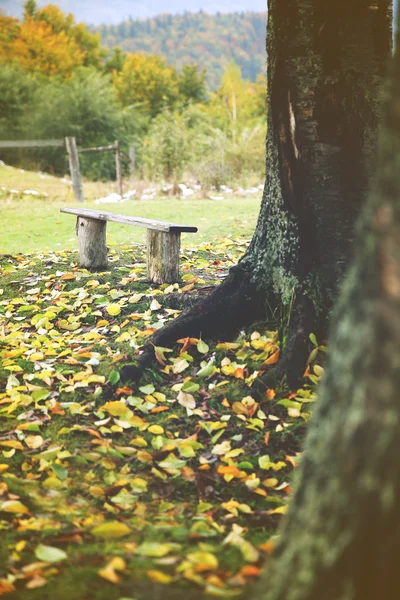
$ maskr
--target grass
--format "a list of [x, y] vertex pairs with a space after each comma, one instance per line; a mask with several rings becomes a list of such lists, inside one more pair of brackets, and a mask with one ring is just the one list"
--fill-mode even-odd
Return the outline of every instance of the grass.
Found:
[[[77, 245], [74, 229], [75, 224], [73, 216], [60, 213], [60, 208], [73, 205], [74, 201], [70, 185], [66, 184], [59, 178], [5, 166], [0, 168], [1, 187], [0, 192], [0, 208], [2, 215], [3, 229], [0, 244], [0, 253], [22, 253], [70, 248], [75, 249]], [[172, 197], [149, 200], [134, 199], [122, 204], [94, 204], [94, 199], [105, 196], [115, 191], [115, 183], [85, 182], [86, 207], [124, 214], [183, 223], [196, 226], [200, 229], [196, 235], [184, 234], [182, 240], [184, 246], [213, 241], [231, 234], [250, 236], [254, 229], [259, 209], [261, 193], [248, 198], [226, 197], [222, 200], [198, 199], [183, 199]], [[108, 244], [145, 243], [146, 229], [113, 223], [108, 223]], [[23, 191], [28, 189], [40, 191], [43, 196], [28, 196], [10, 192], [9, 190]]]

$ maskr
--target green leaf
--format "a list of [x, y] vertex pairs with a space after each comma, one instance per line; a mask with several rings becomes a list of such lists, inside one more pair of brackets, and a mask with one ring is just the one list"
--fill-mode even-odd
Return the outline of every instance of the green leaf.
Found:
[[166, 469], [178, 470], [182, 468], [186, 465], [186, 461], [178, 459], [174, 454], [170, 453], [165, 459], [158, 463], [161, 468]]
[[51, 467], [53, 471], [61, 481], [63, 481], [67, 478], [68, 474], [68, 469], [57, 463], [52, 463]]
[[112, 384], [113, 385], [117, 384], [120, 379], [120, 374], [118, 371], [112, 370], [114, 371], [111, 371], [108, 377], [108, 382]]
[[312, 363], [314, 361], [318, 354], [318, 348], [314, 348], [310, 354], [307, 361], [307, 365]]
[[39, 544], [35, 550], [35, 555], [37, 559], [44, 562], [53, 563], [61, 561], [67, 559], [67, 554], [62, 550], [58, 548], [41, 544]]
[[192, 381], [188, 380], [183, 385], [181, 389], [181, 391], [189, 393], [197, 392], [200, 388], [200, 385]]
[[202, 354], [206, 354], [209, 350], [209, 346], [202, 340], [200, 338], [197, 344], [197, 350]]
[[155, 392], [155, 388], [152, 384], [148, 384], [139, 388], [140, 391], [144, 394], [148, 395], [153, 394], [154, 390]]
[[312, 343], [315, 347], [318, 347], [318, 343], [316, 337], [314, 333], [310, 333], [309, 338]]
[[166, 556], [171, 550], [171, 545], [167, 543], [149, 542], [145, 542], [136, 548], [135, 553], [144, 556], [149, 557], [160, 558]]
[[196, 373], [197, 376], [201, 378], [206, 378], [212, 376], [215, 371], [215, 366], [213, 362], [214, 361], [211, 361], [207, 364]]
[[44, 389], [40, 390], [36, 390], [32, 392], [32, 397], [35, 402], [39, 402], [46, 399], [50, 396], [50, 392]]

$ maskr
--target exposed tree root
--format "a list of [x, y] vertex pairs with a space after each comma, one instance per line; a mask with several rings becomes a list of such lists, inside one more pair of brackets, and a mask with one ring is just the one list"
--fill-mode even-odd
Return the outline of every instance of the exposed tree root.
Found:
[[231, 269], [227, 278], [205, 298], [200, 300], [192, 307], [187, 310], [154, 334], [147, 344], [142, 348], [135, 364], [129, 364], [124, 366], [121, 371], [121, 378], [126, 381], [135, 381], [139, 379], [144, 369], [150, 365], [155, 358], [154, 346], [160, 346], [169, 347], [179, 339], [185, 337], [202, 337], [206, 339], [233, 339], [243, 327], [248, 326], [255, 321], [265, 317], [265, 304], [263, 296], [250, 281], [244, 268], [240, 264]]
[[191, 308], [198, 302], [203, 299], [215, 289], [215, 286], [209, 286], [188, 292], [164, 294], [161, 298], [158, 295], [157, 297], [161, 302], [163, 306], [169, 308], [179, 310], [183, 310]]
[[[167, 304], [181, 307], [188, 303], [190, 307], [175, 319], [156, 332], [140, 351], [134, 363], [125, 365], [121, 370], [121, 376], [124, 381], [138, 381], [144, 370], [150, 366], [155, 359], [154, 346], [170, 347], [179, 339], [185, 337], [202, 337], [206, 339], [233, 339], [241, 329], [265, 317], [265, 303], [263, 295], [249, 280], [243, 267], [239, 264], [231, 270], [225, 281], [204, 298], [181, 298], [182, 295], [172, 294]], [[282, 355], [277, 365], [255, 381], [254, 388], [257, 393], [263, 394], [268, 387], [276, 387], [285, 377], [290, 388], [295, 389], [299, 386], [309, 352], [309, 334], [315, 330], [315, 314], [312, 302], [306, 296], [300, 296], [295, 304], [290, 321], [288, 339]]]

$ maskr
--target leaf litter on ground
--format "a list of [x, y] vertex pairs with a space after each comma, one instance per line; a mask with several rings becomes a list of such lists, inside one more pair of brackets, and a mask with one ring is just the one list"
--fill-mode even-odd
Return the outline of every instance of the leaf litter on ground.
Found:
[[95, 274], [79, 268], [75, 252], [22, 255], [1, 258], [0, 325], [0, 524], [3, 541], [0, 551], [0, 595], [18, 599], [47, 597], [106, 598], [134, 597], [138, 600], [159, 587], [172, 599], [191, 592], [192, 597], [238, 597], [260, 573], [261, 566], [273, 548], [276, 530], [291, 493], [291, 476], [300, 459], [300, 445], [315, 397], [314, 389], [324, 370], [313, 362], [322, 348], [312, 338], [314, 349], [303, 387], [296, 393], [268, 388], [262, 400], [251, 390], [256, 378], [279, 358], [280, 344], [277, 332], [264, 325], [242, 333], [235, 342], [212, 343], [198, 338], [184, 338], [171, 348], [155, 348], [157, 361], [133, 388], [120, 380], [119, 369], [154, 331], [180, 312], [168, 306], [168, 296], [215, 284], [246, 248], [245, 240], [228, 238], [217, 243], [184, 250], [180, 284], [153, 286], [146, 283], [144, 253], [140, 248], [123, 247], [110, 253], [111, 270]]

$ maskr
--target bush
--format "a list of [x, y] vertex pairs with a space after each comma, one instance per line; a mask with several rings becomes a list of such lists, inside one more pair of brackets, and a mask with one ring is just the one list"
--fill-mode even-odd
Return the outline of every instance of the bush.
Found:
[[[75, 72], [72, 78], [68, 80], [54, 79], [40, 85], [36, 91], [30, 112], [22, 121], [21, 125], [28, 139], [63, 138], [67, 136], [76, 136], [78, 145], [84, 147], [112, 144], [117, 138], [127, 145], [143, 126], [143, 117], [139, 117], [135, 111], [121, 109], [109, 76], [102, 74], [91, 68], [83, 67]], [[115, 177], [114, 157], [112, 153], [85, 154], [80, 157], [82, 173], [93, 179], [111, 179]], [[30, 159], [43, 169], [63, 174], [67, 169], [67, 159], [64, 149], [42, 149], [28, 152]]]

